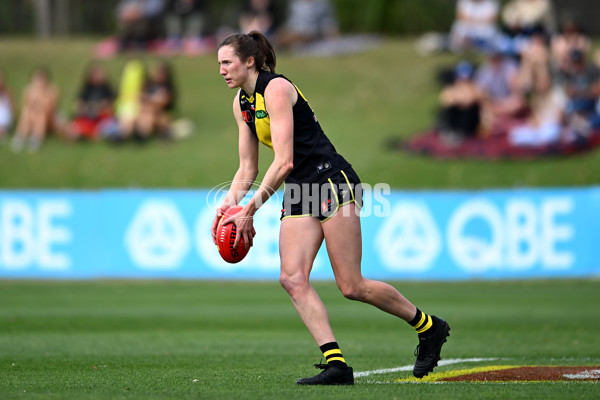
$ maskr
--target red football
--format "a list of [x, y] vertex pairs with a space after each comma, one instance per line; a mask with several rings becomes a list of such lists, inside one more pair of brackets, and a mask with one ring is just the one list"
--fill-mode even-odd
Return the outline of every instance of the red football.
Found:
[[217, 230], [217, 237], [218, 249], [221, 256], [226, 262], [232, 263], [236, 263], [244, 259], [248, 252], [245, 248], [245, 243], [243, 238], [240, 239], [237, 248], [234, 248], [234, 244], [236, 236], [236, 224], [230, 223], [223, 226], [221, 222], [240, 211], [243, 207], [236, 205], [227, 209], [221, 218]]

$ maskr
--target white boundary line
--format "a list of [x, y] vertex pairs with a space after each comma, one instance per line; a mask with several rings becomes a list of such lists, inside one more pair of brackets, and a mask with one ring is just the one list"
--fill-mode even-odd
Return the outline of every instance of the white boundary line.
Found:
[[[402, 371], [412, 371], [414, 365], [408, 365], [404, 366], [386, 369], [370, 370], [372, 371], [354, 372], [354, 378], [365, 377], [376, 374], [381, 374], [397, 372]], [[492, 361], [499, 360], [499, 358], [457, 358], [455, 359], [451, 359], [443, 360], [439, 361], [438, 366], [450, 365], [453, 364], [473, 362]]]

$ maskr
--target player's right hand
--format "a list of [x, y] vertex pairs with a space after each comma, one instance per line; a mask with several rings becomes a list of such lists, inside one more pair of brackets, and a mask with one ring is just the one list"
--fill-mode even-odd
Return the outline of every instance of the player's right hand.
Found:
[[229, 205], [228, 205], [222, 204], [224, 205], [219, 206], [216, 211], [216, 215], [214, 219], [211, 227], [211, 231], [214, 244], [217, 245], [217, 230], [219, 222], [221, 219], [224, 213], [229, 207]]

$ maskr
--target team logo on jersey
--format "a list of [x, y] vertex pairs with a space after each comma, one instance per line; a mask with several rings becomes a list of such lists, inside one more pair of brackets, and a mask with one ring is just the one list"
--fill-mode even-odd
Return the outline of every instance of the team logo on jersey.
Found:
[[255, 105], [253, 104], [251, 104], [250, 107], [252, 111], [255, 111]]
[[242, 116], [245, 122], [248, 123], [253, 121], [253, 119], [252, 114], [248, 111], [242, 111]]
[[268, 115], [266, 111], [262, 110], [260, 110], [256, 111], [256, 115], [255, 113], [257, 119], [262, 119], [267, 117]]

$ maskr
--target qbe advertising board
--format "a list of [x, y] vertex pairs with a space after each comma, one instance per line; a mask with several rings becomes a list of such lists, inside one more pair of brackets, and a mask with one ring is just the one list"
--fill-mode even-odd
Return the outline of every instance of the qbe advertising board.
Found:
[[[278, 240], [281, 209], [281, 193], [277, 194], [263, 206], [255, 216], [256, 237], [249, 255], [239, 264], [228, 264], [221, 259], [209, 232], [216, 211], [209, 190], [103, 190], [99, 191], [0, 191], [0, 278], [51, 278], [55, 279], [98, 278], [193, 278], [216, 279], [277, 279], [279, 274]], [[367, 277], [387, 279], [492, 279], [554, 277], [587, 277], [600, 275], [600, 188], [432, 192], [401, 192], [375, 186], [364, 192], [364, 205], [362, 210], [363, 274]], [[312, 277], [316, 279], [333, 279], [326, 251], [323, 245], [315, 260]]]

